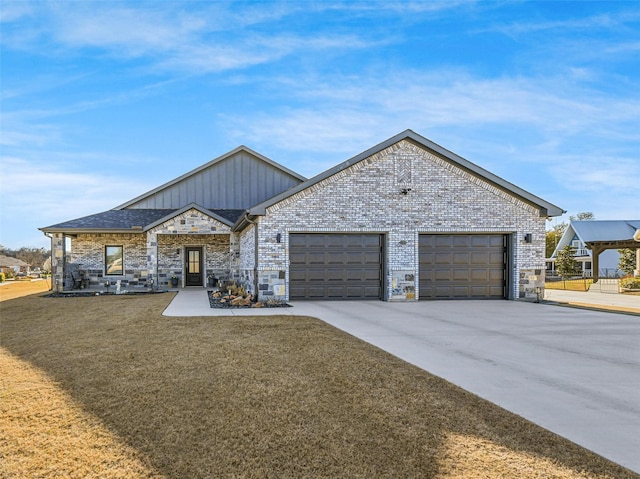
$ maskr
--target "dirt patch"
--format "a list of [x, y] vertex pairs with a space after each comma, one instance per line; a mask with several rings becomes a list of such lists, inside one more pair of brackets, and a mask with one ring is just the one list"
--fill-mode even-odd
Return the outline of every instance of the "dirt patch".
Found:
[[[639, 476], [558, 436], [314, 318], [288, 316], [204, 318], [168, 318], [160, 315], [174, 295], [161, 295], [78, 298], [72, 301], [34, 296], [4, 302], [0, 325], [2, 392], [0, 418], [0, 477], [151, 477], [158, 475], [168, 478], [243, 477], [408, 477], [630, 478]], [[70, 448], [63, 453], [60, 444], [73, 444], [73, 437], [79, 437], [92, 454]], [[55, 414], [43, 411], [43, 398], [53, 397]]]

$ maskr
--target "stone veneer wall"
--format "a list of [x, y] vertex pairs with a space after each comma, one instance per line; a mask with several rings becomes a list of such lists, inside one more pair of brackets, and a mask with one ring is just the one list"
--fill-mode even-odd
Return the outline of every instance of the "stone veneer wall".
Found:
[[[146, 286], [147, 273], [146, 268], [146, 240], [144, 232], [138, 234], [78, 234], [77, 237], [71, 239], [71, 251], [66, 258], [68, 263], [78, 264], [80, 268], [85, 274], [89, 281], [89, 286], [103, 284], [107, 279], [112, 283], [120, 280], [123, 286]], [[105, 246], [123, 246], [124, 275], [105, 275]]]
[[171, 275], [179, 277], [179, 285], [183, 285], [183, 277], [184, 267], [183, 262], [184, 246], [205, 246], [204, 255], [205, 275], [203, 279], [206, 286], [206, 279], [208, 274], [215, 274], [218, 278], [224, 275], [229, 275], [232, 268], [232, 255], [230, 251], [230, 227], [192, 207], [192, 209], [176, 216], [148, 231], [146, 245], [146, 258], [147, 268], [159, 287], [169, 285]]
[[244, 230], [239, 238], [239, 249], [240, 255], [238, 267], [238, 275], [237, 282], [244, 287], [246, 291], [251, 291], [252, 293], [256, 291], [254, 275], [255, 267], [255, 226], [251, 225]]
[[[168, 286], [171, 275], [179, 276], [181, 285], [184, 269], [183, 258], [185, 246], [203, 246], [204, 284], [209, 274], [215, 274], [218, 278], [231, 276], [234, 265], [230, 248], [230, 227], [202, 213], [195, 208], [175, 217], [145, 233], [105, 234], [80, 234], [71, 240], [71, 251], [66, 257], [68, 263], [78, 264], [88, 277], [90, 286], [102, 284], [108, 279], [113, 283], [120, 280], [123, 287], [130, 287], [151, 285], [150, 278], [154, 281], [153, 287]], [[104, 271], [105, 249], [106, 245], [123, 246], [124, 262], [124, 274], [120, 276], [105, 276]], [[64, 257], [64, 237], [54, 236], [54, 261], [57, 256]], [[62, 285], [62, 269], [58, 262], [53, 266], [55, 279], [59, 276]]]
[[185, 246], [203, 247], [203, 265], [204, 271], [203, 282], [206, 286], [208, 275], [212, 274], [219, 278], [229, 277], [230, 273], [230, 254], [229, 235], [158, 235], [157, 239], [158, 245], [158, 269], [157, 280], [159, 286], [169, 286], [170, 278], [175, 275], [178, 279], [178, 284], [183, 286], [185, 255]]
[[[419, 298], [418, 283], [418, 234], [423, 233], [500, 233], [513, 235], [513, 298], [531, 296], [530, 277], [540, 270], [535, 281], [544, 280], [544, 264], [545, 219], [540, 216], [538, 209], [514, 197], [479, 178], [407, 141], [404, 140], [268, 208], [266, 216], [259, 217], [259, 261], [260, 289], [282, 299], [288, 299], [288, 292], [285, 287], [288, 281], [288, 232], [378, 232], [386, 235], [385, 291], [388, 299], [413, 300]], [[532, 233], [533, 243], [524, 243], [524, 236]], [[275, 242], [276, 234], [281, 233], [282, 243]]]

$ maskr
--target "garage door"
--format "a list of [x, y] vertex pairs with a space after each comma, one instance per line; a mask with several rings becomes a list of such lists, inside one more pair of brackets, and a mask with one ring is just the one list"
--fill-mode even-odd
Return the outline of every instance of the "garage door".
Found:
[[505, 297], [506, 236], [502, 235], [461, 235], [419, 235], [419, 299], [496, 299]]
[[291, 300], [302, 299], [348, 300], [365, 299], [382, 299], [383, 236], [378, 234], [289, 234], [289, 284]]

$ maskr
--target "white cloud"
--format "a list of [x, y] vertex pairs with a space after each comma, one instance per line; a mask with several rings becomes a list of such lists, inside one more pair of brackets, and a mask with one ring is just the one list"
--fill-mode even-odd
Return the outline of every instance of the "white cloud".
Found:
[[[3, 221], [21, 223], [27, 231], [52, 224], [110, 209], [146, 190], [138, 179], [134, 180], [123, 176], [112, 176], [99, 173], [78, 173], [63, 169], [59, 165], [53, 164], [49, 165], [35, 164], [22, 158], [12, 157], [3, 157], [0, 184]], [[3, 237], [11, 232], [4, 231]]]
[[640, 135], [637, 130], [640, 116], [640, 99], [618, 98], [569, 84], [562, 78], [513, 78], [483, 79], [457, 72], [444, 71], [428, 73], [406, 71], [390, 73], [383, 77], [371, 75], [367, 78], [300, 79], [296, 85], [285, 78], [283, 88], [296, 101], [296, 105], [253, 114], [256, 121], [248, 124], [243, 116], [225, 115], [221, 124], [233, 124], [233, 130], [261, 143], [274, 142], [284, 150], [302, 150], [333, 151], [345, 136], [365, 139], [380, 138], [380, 132], [398, 132], [410, 127], [414, 129], [430, 129], [444, 127], [462, 127], [482, 129], [501, 124], [509, 132], [518, 127], [541, 136], [537, 139], [549, 145], [560, 146], [577, 135], [595, 131], [600, 138], [624, 135], [637, 139]]

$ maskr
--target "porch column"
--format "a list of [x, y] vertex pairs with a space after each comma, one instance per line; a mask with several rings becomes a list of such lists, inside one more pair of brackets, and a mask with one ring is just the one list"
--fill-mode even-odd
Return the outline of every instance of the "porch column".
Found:
[[157, 270], [158, 248], [157, 243], [157, 233], [148, 232], [146, 238], [147, 260], [147, 279], [153, 281], [153, 287], [155, 290], [158, 286], [159, 282], [157, 275], [158, 271]]
[[634, 272], [634, 276], [639, 277], [640, 277], [640, 247], [636, 248], [636, 268]]
[[51, 239], [51, 267], [52, 289], [53, 292], [58, 293], [62, 292], [64, 288], [64, 265], [66, 257], [66, 245], [65, 238], [63, 233], [53, 233]]
[[599, 279], [599, 257], [600, 253], [605, 250], [603, 248], [599, 248], [592, 244], [592, 257], [593, 279], [593, 283], [597, 283]]

